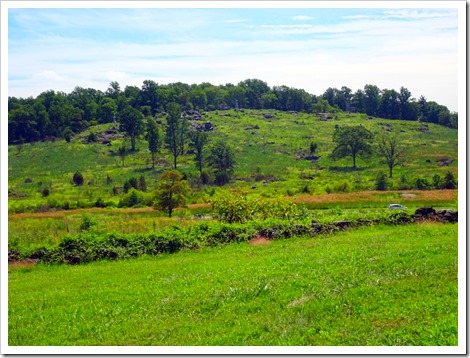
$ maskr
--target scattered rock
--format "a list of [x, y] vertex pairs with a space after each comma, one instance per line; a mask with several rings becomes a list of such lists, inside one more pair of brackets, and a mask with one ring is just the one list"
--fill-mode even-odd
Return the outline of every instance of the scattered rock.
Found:
[[443, 222], [454, 223], [458, 222], [458, 213], [451, 210], [441, 210], [437, 211], [431, 207], [424, 207], [416, 210], [414, 216], [415, 219], [420, 220], [427, 220]]
[[186, 118], [188, 118], [190, 120], [202, 120], [202, 115], [199, 111], [195, 110], [186, 110], [185, 113]]
[[439, 166], [449, 166], [453, 161], [453, 159], [443, 158], [441, 158], [436, 161], [439, 162]]
[[189, 123], [191, 123], [192, 129], [194, 131], [204, 132], [211, 131], [215, 129], [215, 126], [210, 122], [206, 122], [203, 124], [200, 123], [195, 121], [193, 121]]
[[345, 220], [341, 221], [339, 221], [333, 222], [333, 225], [339, 229], [342, 230], [344, 230], [351, 226], [351, 221]]
[[410, 193], [402, 193], [401, 192], [400, 197], [409, 198], [416, 197], [416, 194]]
[[417, 209], [415, 212], [415, 218], [426, 218], [435, 215], [436, 211], [431, 207], [424, 207]]

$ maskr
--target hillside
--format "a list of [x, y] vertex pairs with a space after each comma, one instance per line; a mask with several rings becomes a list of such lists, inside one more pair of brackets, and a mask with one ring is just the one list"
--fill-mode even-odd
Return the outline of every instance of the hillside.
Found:
[[[423, 178], [432, 186], [434, 174], [439, 174], [442, 178], [449, 170], [457, 178], [458, 153], [457, 130], [435, 124], [377, 118], [359, 114], [340, 113], [328, 114], [311, 114], [270, 110], [228, 110], [198, 113], [194, 111], [190, 113], [192, 126], [208, 128], [209, 144], [221, 138], [234, 149], [236, 164], [233, 180], [227, 186], [202, 185], [189, 146], [185, 155], [178, 158], [178, 169], [185, 175], [192, 187], [191, 203], [202, 203], [216, 191], [231, 189], [242, 189], [268, 196], [278, 196], [373, 190], [377, 172], [389, 170], [379, 157], [372, 157], [366, 161], [358, 158], [358, 167], [353, 170], [350, 159], [346, 158], [336, 161], [329, 158], [334, 146], [332, 137], [336, 127], [361, 125], [373, 132], [378, 137], [383, 133], [394, 131], [399, 133], [399, 139], [407, 148], [405, 166], [394, 168], [394, 178], [389, 181], [389, 189], [412, 189], [417, 178]], [[123, 195], [123, 185], [128, 178], [144, 176], [148, 192], [155, 190], [162, 172], [171, 168], [172, 156], [166, 147], [158, 155], [157, 167], [152, 171], [147, 141], [142, 137], [138, 138], [135, 152], [129, 152], [123, 162], [117, 149], [124, 144], [129, 145], [123, 134], [117, 132], [118, 124], [109, 123], [94, 126], [74, 136], [71, 141], [37, 142], [13, 146], [9, 146], [9, 208], [11, 212], [21, 212], [29, 209], [70, 208], [81, 206], [94, 206], [99, 199], [106, 205], [118, 205]], [[83, 187], [77, 188], [71, 183], [75, 171], [81, 171], [85, 181]], [[311, 142], [318, 145], [313, 157], [308, 153]], [[156, 116], [162, 128], [166, 122], [163, 116]], [[87, 143], [91, 132], [98, 142]]]

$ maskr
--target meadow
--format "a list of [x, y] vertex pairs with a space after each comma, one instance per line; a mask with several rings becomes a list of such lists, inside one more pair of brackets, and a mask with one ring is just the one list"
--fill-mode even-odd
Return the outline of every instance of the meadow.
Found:
[[404, 226], [373, 226], [335, 234], [233, 244], [219, 247], [111, 262], [103, 261], [74, 266], [59, 265], [9, 266], [8, 344], [36, 346], [98, 345], [213, 346], [235, 345], [252, 346], [282, 345], [369, 346], [422, 346], [457, 345], [457, 225], [424, 223]]
[[[135, 152], [128, 152], [124, 160], [117, 154], [118, 147], [129, 144], [126, 138], [117, 137], [108, 145], [85, 142], [91, 133], [98, 135], [117, 125], [112, 123], [94, 126], [72, 138], [70, 144], [62, 140], [8, 146], [8, 249], [13, 259], [8, 268], [8, 345], [15, 346], [139, 345], [190, 346], [240, 345], [327, 346], [457, 346], [458, 225], [423, 221], [398, 226], [420, 206], [457, 210], [457, 189], [416, 190], [413, 183], [420, 177], [432, 184], [434, 176], [451, 172], [457, 180], [458, 159], [457, 130], [429, 123], [373, 118], [360, 114], [336, 113], [326, 122], [314, 114], [268, 110], [228, 110], [203, 113], [202, 123], [209, 121], [216, 129], [209, 133], [210, 144], [221, 138], [233, 147], [237, 163], [231, 183], [222, 187], [202, 184], [189, 147], [178, 160], [178, 168], [192, 187], [186, 206], [176, 209], [172, 218], [151, 207], [162, 172], [171, 169], [172, 157], [165, 147], [158, 155], [158, 165], [153, 170], [145, 139], [139, 137]], [[378, 136], [392, 130], [400, 134], [400, 140], [407, 148], [405, 165], [396, 167], [385, 191], [374, 190], [378, 172], [389, 170], [379, 157], [358, 160], [358, 168], [351, 168], [351, 159], [331, 160], [330, 155], [334, 147], [332, 136], [336, 126], [361, 124]], [[287, 200], [295, 208], [296, 216], [262, 218], [257, 212], [247, 222], [225, 223], [213, 207], [214, 200], [222, 195], [277, 201]], [[144, 177], [147, 188], [141, 203], [127, 208], [123, 186], [128, 179]], [[348, 229], [311, 234], [312, 221], [327, 226], [336, 221], [369, 222]], [[408, 206], [405, 212], [389, 212], [386, 207], [393, 202]], [[85, 184], [76, 187], [71, 180], [76, 171], [82, 172]], [[311, 143], [317, 143], [316, 160], [305, 160]]]

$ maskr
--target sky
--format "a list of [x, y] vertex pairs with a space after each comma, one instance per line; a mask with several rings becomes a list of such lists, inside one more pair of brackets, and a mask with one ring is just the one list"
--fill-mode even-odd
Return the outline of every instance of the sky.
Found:
[[454, 8], [400, 8], [395, 6], [401, 2], [388, 2], [392, 8], [372, 7], [376, 2], [369, 2], [370, 6], [365, 8], [239, 8], [148, 8], [8, 8], [8, 95], [18, 97], [34, 97], [47, 90], [70, 92], [77, 86], [105, 91], [111, 81], [117, 81], [123, 89], [128, 85], [141, 87], [144, 80], [150, 79], [160, 84], [176, 82], [189, 83], [236, 84], [246, 79], [260, 79], [272, 86], [284, 85], [303, 89], [312, 94], [321, 95], [329, 87], [348, 87], [355, 91], [370, 83], [382, 89], [398, 89], [405, 86], [416, 99], [424, 95], [428, 101], [435, 101], [446, 106], [452, 111], [458, 111], [458, 11]]

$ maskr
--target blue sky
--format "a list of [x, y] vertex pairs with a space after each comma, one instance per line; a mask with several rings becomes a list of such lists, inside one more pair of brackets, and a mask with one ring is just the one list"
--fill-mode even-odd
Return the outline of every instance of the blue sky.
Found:
[[33, 96], [50, 89], [69, 93], [76, 86], [89, 87], [105, 90], [111, 81], [118, 81], [123, 89], [127, 85], [141, 86], [144, 79], [151, 79], [161, 84], [175, 82], [194, 83], [209, 82], [213, 84], [237, 83], [248, 78], [256, 78], [266, 81], [270, 86], [283, 85], [300, 88], [317, 95], [321, 94], [329, 87], [349, 86], [353, 91], [372, 83], [383, 89], [398, 89], [402, 86], [407, 87], [414, 97], [424, 96], [447, 106], [450, 110], [457, 111], [458, 48], [457, 8], [396, 8], [398, 2], [389, 2], [393, 8], [217, 8], [134, 8], [126, 9], [96, 8], [8, 8], [8, 88], [10, 96], [24, 97]]

